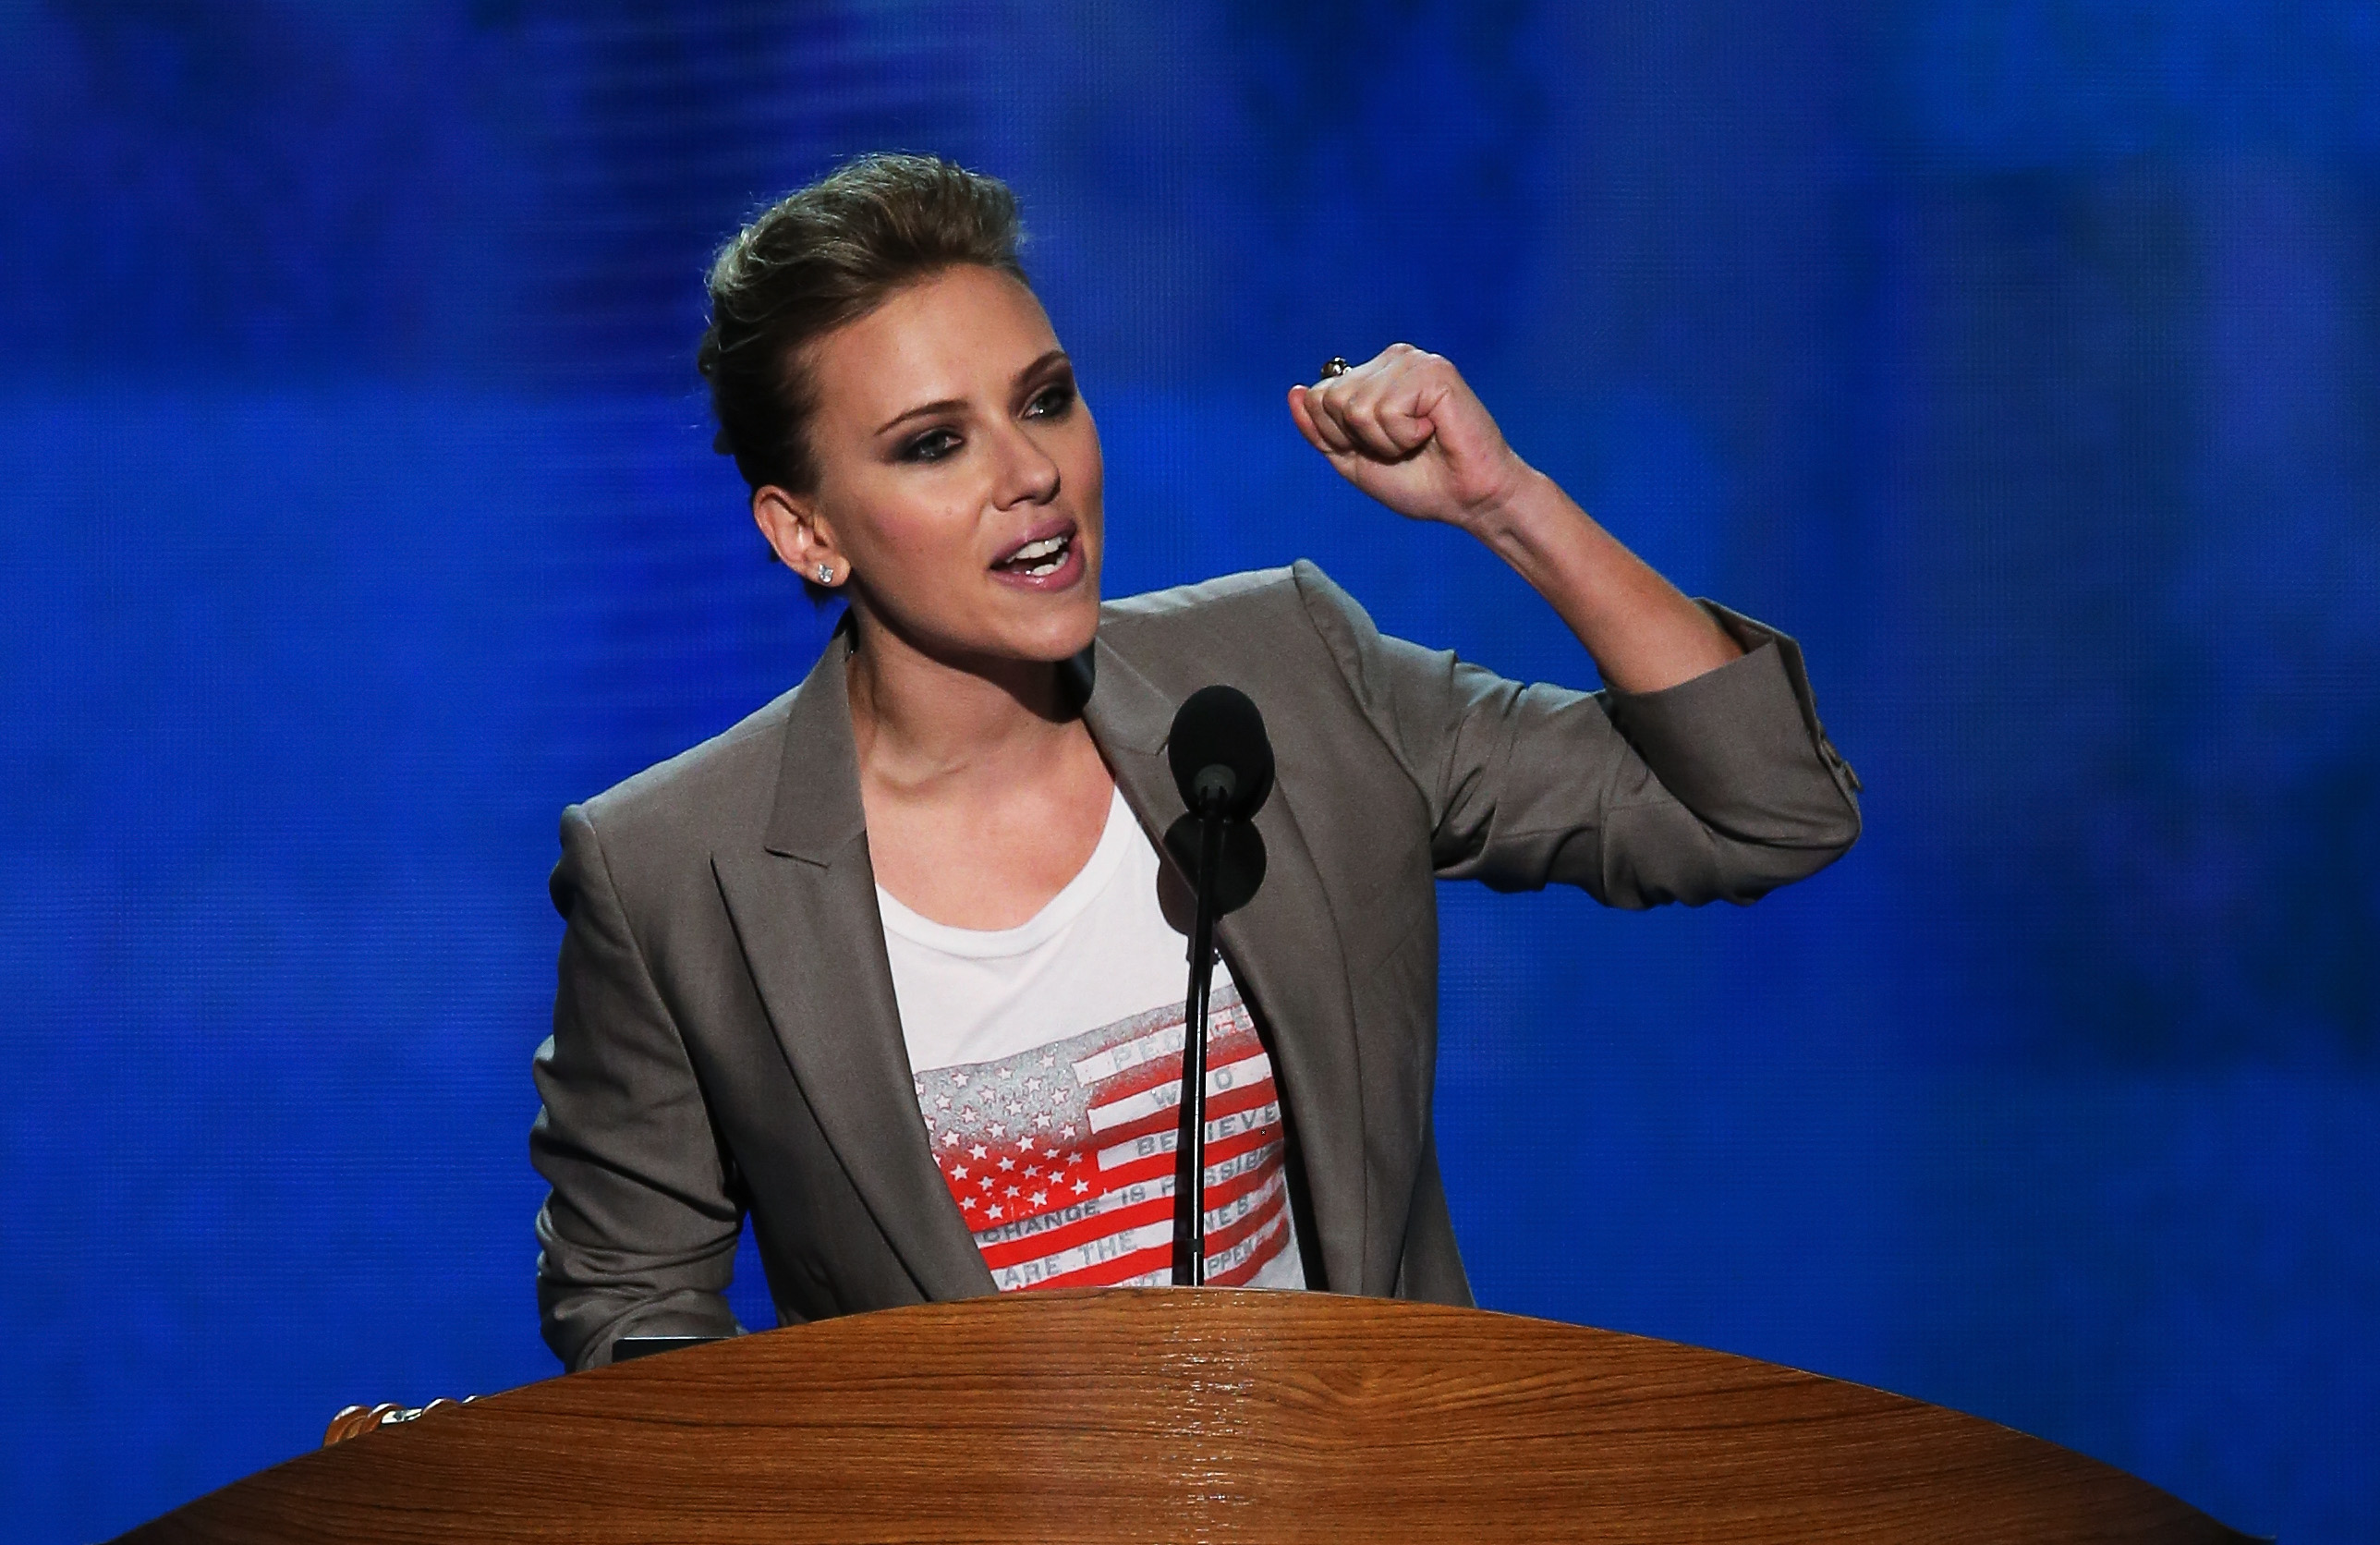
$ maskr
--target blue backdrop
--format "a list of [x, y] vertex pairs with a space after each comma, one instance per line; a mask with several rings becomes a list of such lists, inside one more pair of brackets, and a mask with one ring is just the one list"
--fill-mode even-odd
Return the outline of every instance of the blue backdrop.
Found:
[[[554, 1371], [536, 1334], [526, 1134], [559, 928], [542, 895], [558, 809], [725, 724], [798, 678], [825, 626], [760, 551], [691, 388], [704, 255], [758, 201], [865, 148], [936, 148], [1011, 178], [1026, 202], [1033, 267], [1106, 435], [1114, 593], [1311, 555], [1398, 630], [1517, 675], [1588, 684], [1592, 666], [1547, 610], [1482, 551], [1368, 506], [1296, 440], [1280, 396], [1324, 359], [1409, 338], [1456, 359], [1523, 449], [1672, 576], [1800, 636], [1834, 736], [1866, 779], [1868, 836], [1842, 866], [1747, 911], [1607, 915], [1581, 898], [1446, 892], [1440, 1125], [1454, 1212], [1484, 1304], [1722, 1346], [1986, 1414], [2133, 1469], [2240, 1526], [2300, 1540], [2374, 1538], [2380, 1475], [2380, 6], [2231, 0], [1864, 0], [1057, 5], [0, 4], [0, 1513], [14, 1539], [90, 1539], [312, 1444], [338, 1405], [497, 1390]], [[748, 1254], [737, 1301], [766, 1315]]]

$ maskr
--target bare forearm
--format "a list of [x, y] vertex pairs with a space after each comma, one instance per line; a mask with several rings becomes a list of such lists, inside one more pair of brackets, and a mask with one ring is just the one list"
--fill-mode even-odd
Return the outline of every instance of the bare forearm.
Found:
[[1646, 693], [1677, 685], [1739, 657], [1742, 651], [1713, 618], [1602, 528], [1548, 478], [1532, 469], [1519, 480], [1511, 494], [1479, 510], [1463, 524], [1516, 569], [1548, 602], [1590, 652], [1608, 686], [1627, 693]]

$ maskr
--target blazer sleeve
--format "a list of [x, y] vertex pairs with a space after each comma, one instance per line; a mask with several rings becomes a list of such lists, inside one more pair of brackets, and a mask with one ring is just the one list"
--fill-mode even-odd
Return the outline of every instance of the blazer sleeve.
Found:
[[1590, 694], [1506, 680], [1453, 656], [1380, 633], [1361, 607], [1316, 566], [1301, 561], [1293, 572], [1308, 617], [1332, 653], [1364, 714], [1423, 794], [1430, 810], [1432, 865], [1440, 878], [1475, 878], [1498, 890], [1536, 889], [1556, 882], [1582, 887], [1608, 905], [1636, 909], [1670, 903], [1747, 902], [1823, 868], [1850, 848], [1859, 833], [1858, 780], [1822, 732], [1798, 648], [1790, 638], [1707, 602], [1700, 602], [1746, 651], [1740, 659], [1661, 692]]
[[565, 919], [552, 1035], [537, 1052], [532, 1071], [543, 1103], [529, 1137], [532, 1162], [552, 1187], [538, 1216], [538, 1287], [543, 1338], [570, 1370], [606, 1363], [623, 1333], [733, 1335], [740, 1330], [724, 1298], [745, 1212], [732, 1168], [714, 1134], [684, 1043], [634, 938], [593, 821], [576, 805], [562, 817], [563, 856], [550, 881], [553, 903]]

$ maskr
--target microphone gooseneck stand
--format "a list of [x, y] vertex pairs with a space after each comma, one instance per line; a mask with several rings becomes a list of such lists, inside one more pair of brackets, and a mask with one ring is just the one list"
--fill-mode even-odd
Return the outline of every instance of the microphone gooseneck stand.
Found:
[[1247, 696], [1229, 687], [1210, 686], [1192, 694], [1177, 712], [1168, 742], [1169, 760], [1187, 812], [1167, 835], [1167, 848], [1189, 869], [1194, 895], [1175, 1159], [1172, 1283], [1197, 1287], [1206, 1281], [1205, 1210], [1207, 1043], [1217, 918], [1251, 900], [1264, 875], [1263, 844], [1251, 821], [1271, 790], [1273, 757], [1261, 716]]
[[1204, 1193], [1207, 1037], [1213, 966], [1217, 878], [1221, 866], [1232, 773], [1220, 765], [1203, 770], [1198, 792], [1207, 797], [1192, 810], [1197, 820], [1199, 862], [1194, 877], [1196, 901], [1190, 947], [1175, 1171], [1175, 1222], [1172, 1272], [1173, 1285], [1201, 1286], [1206, 1275]]

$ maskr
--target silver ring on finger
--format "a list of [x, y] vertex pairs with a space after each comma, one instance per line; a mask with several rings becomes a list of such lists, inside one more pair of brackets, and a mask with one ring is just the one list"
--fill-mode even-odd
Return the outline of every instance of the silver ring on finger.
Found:
[[1342, 357], [1333, 356], [1324, 363], [1320, 370], [1318, 379], [1322, 381], [1332, 380], [1349, 373], [1352, 368], [1347, 359]]

